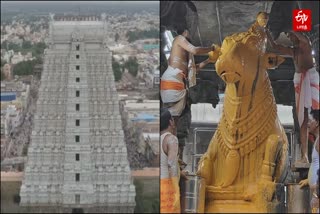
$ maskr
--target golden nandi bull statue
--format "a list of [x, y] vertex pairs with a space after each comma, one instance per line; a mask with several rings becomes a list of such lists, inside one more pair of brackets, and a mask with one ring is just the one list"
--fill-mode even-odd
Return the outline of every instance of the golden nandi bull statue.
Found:
[[205, 208], [201, 211], [214, 213], [225, 212], [271, 212], [270, 207], [277, 183], [283, 183], [288, 162], [288, 141], [284, 130], [277, 116], [277, 109], [271, 85], [266, 69], [274, 68], [283, 62], [284, 58], [265, 52], [266, 46], [266, 39], [261, 22], [261, 17], [267, 14], [259, 13], [257, 20], [247, 32], [234, 34], [225, 38], [221, 47], [219, 55], [215, 66], [217, 73], [226, 83], [223, 112], [220, 122], [207, 150], [199, 162], [197, 174], [205, 180], [205, 193], [205, 198], [200, 198], [200, 202], [205, 200]]

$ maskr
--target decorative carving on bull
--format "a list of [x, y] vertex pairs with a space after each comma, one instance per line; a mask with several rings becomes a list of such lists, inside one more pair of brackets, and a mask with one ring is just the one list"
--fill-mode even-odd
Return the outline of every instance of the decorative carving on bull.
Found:
[[199, 200], [205, 200], [205, 212], [268, 212], [275, 191], [276, 183], [284, 182], [286, 168], [288, 164], [288, 141], [284, 130], [277, 116], [277, 108], [268, 76], [267, 69], [275, 68], [284, 61], [284, 58], [266, 52], [266, 38], [258, 16], [257, 20], [247, 32], [237, 33], [225, 38], [223, 42], [215, 65], [217, 73], [226, 83], [223, 113], [220, 122], [207, 150], [199, 162], [198, 173], [206, 182], [205, 189], [206, 194]]

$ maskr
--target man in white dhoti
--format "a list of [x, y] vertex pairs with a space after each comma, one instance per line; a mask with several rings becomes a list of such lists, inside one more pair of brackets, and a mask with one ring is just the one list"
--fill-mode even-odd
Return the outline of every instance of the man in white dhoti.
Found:
[[[186, 85], [188, 73], [188, 65], [190, 54], [196, 55], [199, 54], [205, 54], [213, 50], [214, 50], [214, 46], [210, 47], [196, 47], [192, 45], [189, 41], [189, 31], [186, 29], [177, 32], [179, 35], [175, 38], [173, 42], [168, 64], [168, 68], [164, 73], [161, 78], [160, 87], [160, 92], [161, 98], [165, 108], [167, 106], [170, 112], [175, 119], [180, 116], [185, 107], [187, 100], [187, 87]], [[210, 62], [207, 60], [197, 65], [198, 69], [203, 67]]]
[[308, 134], [308, 130], [307, 126], [308, 122], [308, 115], [311, 108], [315, 110], [319, 109], [319, 74], [316, 70], [314, 66], [313, 58], [312, 53], [311, 43], [308, 38], [301, 33], [292, 31], [293, 32], [286, 33], [288, 37], [293, 43], [293, 47], [286, 47], [279, 45], [274, 42], [270, 33], [266, 28], [267, 35], [270, 42], [274, 49], [285, 55], [288, 55], [293, 57], [295, 68], [294, 81], [296, 104], [296, 113], [298, 118], [300, 129], [301, 157], [299, 162], [304, 163], [309, 163], [307, 151]]

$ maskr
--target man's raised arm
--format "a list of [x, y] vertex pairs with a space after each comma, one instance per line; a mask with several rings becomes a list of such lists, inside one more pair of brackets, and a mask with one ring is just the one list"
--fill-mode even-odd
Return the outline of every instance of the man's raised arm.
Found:
[[268, 40], [270, 43], [273, 49], [274, 49], [284, 55], [294, 56], [293, 55], [293, 50], [292, 48], [281, 46], [283, 45], [276, 44], [271, 35], [268, 29], [266, 27], [265, 30]]

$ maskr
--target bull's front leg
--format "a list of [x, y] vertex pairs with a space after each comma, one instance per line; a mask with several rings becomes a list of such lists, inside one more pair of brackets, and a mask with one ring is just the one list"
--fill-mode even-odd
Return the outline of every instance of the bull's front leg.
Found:
[[197, 175], [206, 180], [206, 184], [207, 182], [207, 181], [211, 180], [211, 176], [212, 162], [210, 156], [208, 152], [206, 152], [200, 159], [198, 165]]
[[270, 135], [267, 140], [265, 150], [264, 160], [263, 161], [261, 175], [260, 179], [258, 183], [258, 193], [255, 200], [260, 207], [264, 210], [266, 210], [266, 209], [268, 202], [271, 202], [273, 195], [275, 191], [276, 184], [273, 180], [274, 175], [276, 166], [276, 160], [279, 153], [281, 151], [282, 145], [280, 141], [280, 137], [277, 135]]
[[198, 165], [197, 175], [204, 179], [205, 179], [207, 185], [209, 185], [212, 181], [213, 165], [215, 164], [213, 164], [216, 158], [217, 146], [217, 144], [215, 135], [210, 143], [208, 148], [205, 154], [201, 157], [199, 162]]
[[277, 135], [274, 134], [269, 136], [266, 143], [264, 159], [263, 161], [262, 168], [261, 180], [268, 181], [272, 181], [275, 171], [276, 166], [275, 162], [278, 155], [281, 150], [281, 147], [282, 145], [280, 141], [280, 137]]

